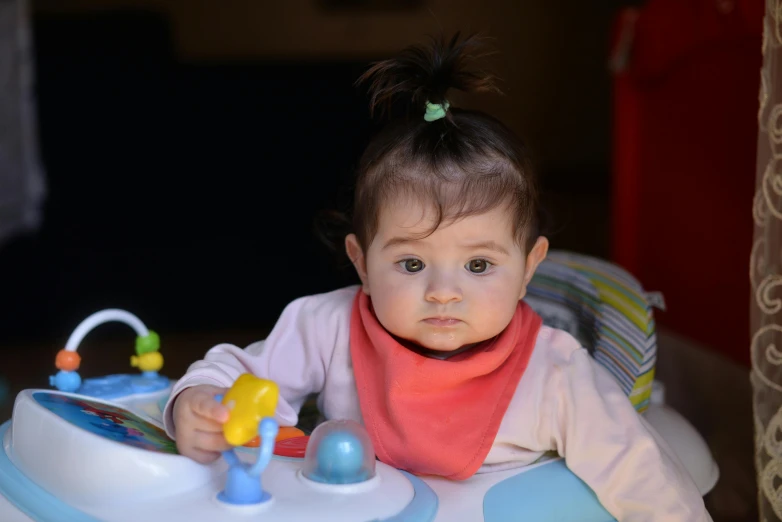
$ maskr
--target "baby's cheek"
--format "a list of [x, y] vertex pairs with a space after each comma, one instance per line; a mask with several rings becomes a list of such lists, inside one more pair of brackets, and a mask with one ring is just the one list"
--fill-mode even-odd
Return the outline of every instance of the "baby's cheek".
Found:
[[481, 286], [481, 298], [487, 305], [496, 308], [504, 308], [517, 299], [518, 295], [515, 289], [514, 281], [508, 278], [495, 278]]
[[513, 281], [505, 280], [493, 281], [482, 289], [480, 308], [481, 312], [486, 318], [489, 323], [494, 327], [494, 323], [508, 323], [515, 312], [518, 301], [518, 293]]
[[404, 296], [410, 290], [401, 285], [387, 282], [378, 287], [377, 291], [373, 291], [372, 298], [373, 306], [379, 321], [386, 329], [395, 333], [405, 322], [406, 316], [409, 312], [410, 307]]

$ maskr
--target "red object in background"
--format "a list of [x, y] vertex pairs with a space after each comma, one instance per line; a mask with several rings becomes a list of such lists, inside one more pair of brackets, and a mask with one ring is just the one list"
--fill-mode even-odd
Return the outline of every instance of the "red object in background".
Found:
[[622, 10], [615, 22], [613, 48], [614, 88], [612, 260], [631, 271], [647, 289], [663, 291], [668, 311], [656, 313], [659, 324], [714, 349], [736, 361], [749, 366], [749, 259], [753, 235], [752, 202], [754, 193], [757, 138], [757, 120], [764, 0], [651, 0], [641, 8]]

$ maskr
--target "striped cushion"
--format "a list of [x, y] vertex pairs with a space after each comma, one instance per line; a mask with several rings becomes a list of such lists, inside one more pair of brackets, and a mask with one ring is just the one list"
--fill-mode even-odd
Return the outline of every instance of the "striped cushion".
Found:
[[541, 265], [529, 286], [526, 300], [543, 318], [545, 324], [568, 331], [615, 377], [638, 412], [644, 411], [649, 403], [656, 359], [656, 337], [652, 306], [639, 282], [618, 266], [592, 257], [554, 250]]

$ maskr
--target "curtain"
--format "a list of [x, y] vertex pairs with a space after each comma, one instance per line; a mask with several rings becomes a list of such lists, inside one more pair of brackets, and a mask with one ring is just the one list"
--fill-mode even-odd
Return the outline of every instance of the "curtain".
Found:
[[0, 0], [0, 248], [13, 236], [36, 229], [41, 222], [41, 205], [44, 195], [44, 181], [41, 167], [39, 163], [33, 85], [33, 60], [30, 27], [29, 0]]
[[757, 474], [760, 520], [766, 522], [782, 521], [782, 0], [766, 0], [763, 41], [763, 61], [759, 101], [756, 191], [753, 207], [754, 241], [751, 256], [750, 278], [753, 295], [751, 301], [751, 379], [753, 390], [753, 408], [755, 427], [755, 462]]

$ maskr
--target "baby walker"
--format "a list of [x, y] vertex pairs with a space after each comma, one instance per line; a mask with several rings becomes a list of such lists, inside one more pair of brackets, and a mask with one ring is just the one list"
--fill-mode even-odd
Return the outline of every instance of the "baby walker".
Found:
[[[280, 428], [274, 419], [279, 393], [276, 383], [244, 373], [219, 400], [232, 412], [222, 430], [233, 448], [211, 465], [202, 465], [178, 454], [175, 445], [162, 428], [161, 410], [174, 383], [158, 374], [163, 365], [159, 337], [130, 312], [104, 309], [80, 323], [56, 358], [57, 373], [49, 380], [54, 389], [27, 389], [17, 394], [11, 419], [0, 426], [0, 521], [136, 522], [142, 520], [203, 522], [246, 520], [281, 522], [317, 521], [506, 522], [521, 520], [572, 522], [607, 522], [613, 520], [591, 490], [564, 466], [562, 459], [548, 456], [524, 468], [478, 474], [461, 483], [433, 477], [420, 478], [377, 461], [370, 438], [359, 423], [334, 419], [318, 425], [309, 436], [297, 428]], [[612, 290], [611, 308], [623, 308], [613, 285], [620, 285], [643, 315], [634, 314], [631, 322], [643, 328], [641, 317], [651, 318], [651, 309], [634, 279], [614, 266], [574, 254], [554, 253], [530, 287], [529, 301], [548, 323], [569, 330], [589, 346], [598, 362], [608, 349], [601, 336], [611, 314], [600, 310], [607, 291]], [[639, 336], [652, 363], [638, 361], [634, 379], [625, 380], [629, 398], [683, 460], [704, 495], [713, 487], [719, 473], [703, 440], [684, 419], [652, 396], [651, 372], [656, 345], [653, 334]], [[81, 380], [77, 345], [94, 328], [108, 321], [123, 321], [135, 330], [137, 337], [131, 363], [141, 373], [112, 375]], [[635, 336], [631, 327], [621, 330], [629, 337]]]

